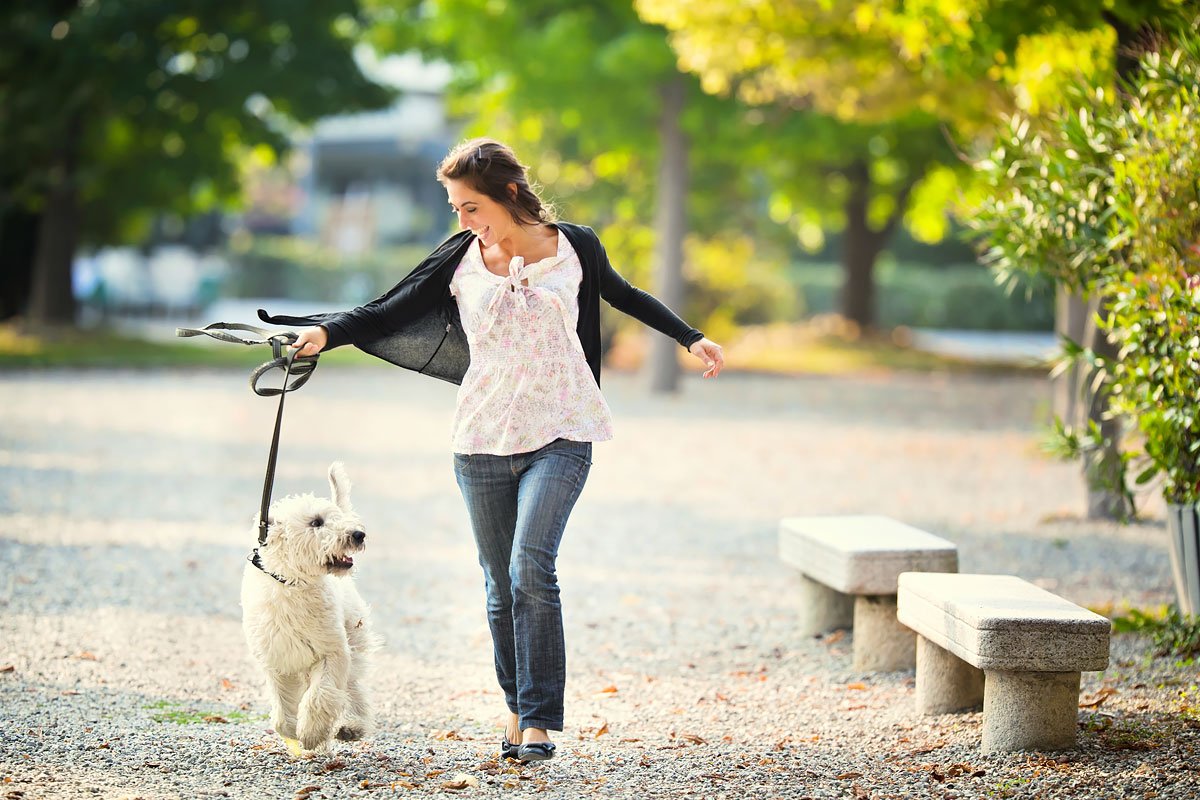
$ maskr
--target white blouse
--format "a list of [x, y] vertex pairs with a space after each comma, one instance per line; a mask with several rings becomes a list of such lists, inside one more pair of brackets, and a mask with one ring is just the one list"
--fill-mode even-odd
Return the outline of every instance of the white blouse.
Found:
[[566, 236], [559, 232], [556, 255], [527, 265], [519, 255], [511, 260], [507, 277], [488, 271], [477, 238], [472, 242], [450, 282], [450, 292], [455, 296], [472, 358], [458, 393], [452, 441], [456, 453], [505, 455], [533, 451], [559, 438], [577, 441], [604, 441], [612, 438], [612, 416], [587, 363], [576, 330], [582, 265]]

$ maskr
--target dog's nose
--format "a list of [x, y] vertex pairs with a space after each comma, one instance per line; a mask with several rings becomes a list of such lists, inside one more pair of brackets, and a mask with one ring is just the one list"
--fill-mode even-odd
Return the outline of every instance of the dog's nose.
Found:
[[366, 535], [364, 531], [358, 530], [360, 531], [354, 531], [351, 535], [353, 542], [357, 545], [361, 545], [365, 541]]

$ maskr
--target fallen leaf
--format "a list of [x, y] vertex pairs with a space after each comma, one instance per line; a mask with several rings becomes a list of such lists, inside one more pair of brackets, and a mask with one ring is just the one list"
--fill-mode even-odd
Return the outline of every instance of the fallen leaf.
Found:
[[209, 715], [202, 717], [202, 721], [209, 723], [227, 723], [227, 721], [224, 717], [217, 715]]
[[447, 770], [440, 769], [436, 769], [427, 772], [425, 776], [427, 780], [428, 779], [444, 774]]
[[298, 797], [305, 796], [315, 791], [319, 791], [321, 787], [317, 785], [309, 785], [296, 790], [295, 795]]
[[89, 651], [82, 651], [76, 654], [75, 654], [74, 658], [82, 660], [99, 661], [98, 657], [93, 653]]
[[391, 788], [394, 789], [397, 787], [400, 787], [406, 789], [413, 789], [417, 788], [417, 784], [412, 783], [408, 781], [402, 780], [398, 780], [391, 783]]
[[862, 773], [856, 772], [846, 772], [836, 776], [837, 779], [842, 780], [853, 779], [862, 777]]
[[11, 673], [15, 671], [15, 666], [11, 664], [0, 666], [0, 673]]
[[597, 694], [614, 694], [618, 692], [618, 688], [614, 685], [610, 685], [598, 691]]
[[846, 685], [846, 690], [858, 691], [862, 691], [867, 689], [867, 685], [861, 682], [854, 682]]
[[1097, 708], [1106, 700], [1111, 696], [1120, 693], [1115, 688], [1107, 687], [1103, 687], [1097, 691], [1095, 696], [1091, 700], [1079, 702], [1079, 708]]
[[723, 775], [709, 773], [705, 773], [700, 775], [700, 777], [709, 779], [714, 780], [728, 780], [729, 778]]
[[332, 759], [323, 766], [323, 770], [327, 772], [335, 771], [346, 767], [346, 763], [339, 759]]
[[841, 641], [846, 635], [844, 630], [838, 630], [824, 637], [823, 642], [827, 645], [831, 645]]
[[700, 736], [693, 734], [686, 733], [684, 734], [680, 734], [680, 738], [694, 744], [701, 745], [706, 744], [706, 741]]
[[455, 791], [464, 789], [468, 787], [478, 787], [479, 783], [478, 778], [462, 773], [457, 773], [452, 779], [444, 781], [440, 784], [442, 788]]
[[369, 780], [364, 779], [359, 783], [359, 788], [366, 789], [370, 788], [370, 784]]
[[464, 738], [455, 730], [447, 730], [443, 731], [438, 731], [431, 734], [433, 739], [445, 741], [464, 741]]
[[603, 735], [609, 733], [609, 726], [606, 720], [601, 726], [595, 733], [595, 738], [599, 739], [598, 738]]
[[230, 680], [226, 678], [222, 678], [221, 683], [221, 688], [224, 690], [230, 690], [234, 689], [234, 684]]
[[856, 783], [852, 785], [852, 791], [856, 800], [869, 800], [870, 794]]

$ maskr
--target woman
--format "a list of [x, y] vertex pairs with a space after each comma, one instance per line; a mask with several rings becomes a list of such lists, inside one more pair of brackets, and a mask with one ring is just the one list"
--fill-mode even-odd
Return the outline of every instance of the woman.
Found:
[[452, 438], [455, 475], [469, 513], [485, 580], [487, 614], [494, 646], [496, 672], [509, 712], [500, 754], [526, 761], [547, 760], [555, 753], [547, 731], [562, 731], [566, 657], [555, 563], [563, 530], [590, 470], [592, 442], [612, 438], [611, 414], [600, 391], [599, 298], [670, 336], [706, 364], [705, 377], [717, 377], [723, 366], [722, 350], [653, 297], [632, 286], [613, 270], [593, 230], [555, 220], [531, 187], [525, 169], [507, 146], [489, 139], [475, 139], [454, 147], [436, 171], [463, 232], [451, 237], [389, 293], [370, 304], [344, 313], [311, 318], [261, 317], [275, 323], [321, 323], [302, 332], [294, 346], [308, 356], [349, 342], [404, 367], [460, 383]]

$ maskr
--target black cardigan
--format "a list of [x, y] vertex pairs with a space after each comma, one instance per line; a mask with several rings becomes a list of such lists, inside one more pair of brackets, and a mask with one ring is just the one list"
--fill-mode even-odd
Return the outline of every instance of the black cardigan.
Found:
[[[449, 237], [393, 288], [372, 302], [347, 311], [302, 317], [269, 314], [260, 308], [257, 316], [265, 322], [283, 325], [322, 325], [329, 333], [325, 350], [348, 344], [404, 368], [460, 385], [470, 362], [467, 341], [449, 285], [457, 267], [475, 237], [467, 230]], [[570, 241], [583, 266], [578, 300], [579, 312], [577, 331], [588, 364], [599, 385], [601, 356], [599, 299], [603, 297], [610, 305], [670, 337], [686, 348], [704, 337], [653, 296], [632, 285], [614, 270], [598, 237], [591, 228], [564, 222], [551, 223]]]

